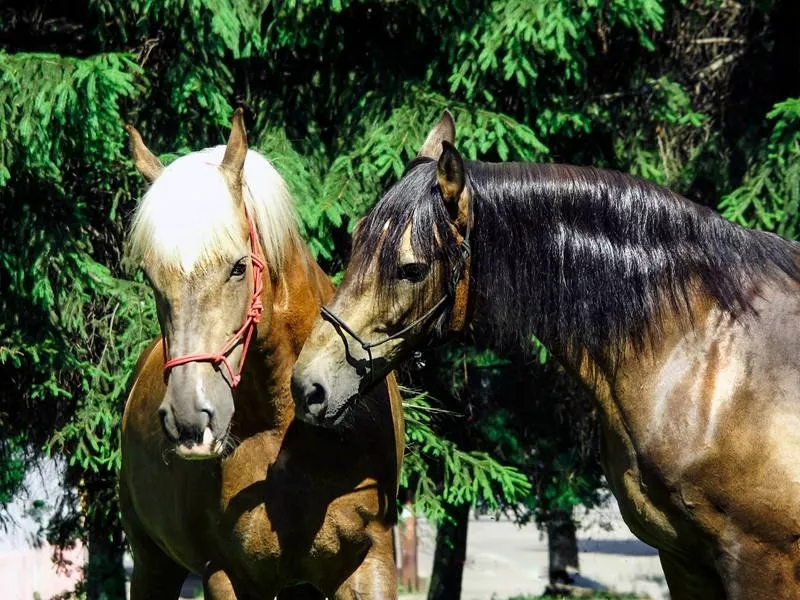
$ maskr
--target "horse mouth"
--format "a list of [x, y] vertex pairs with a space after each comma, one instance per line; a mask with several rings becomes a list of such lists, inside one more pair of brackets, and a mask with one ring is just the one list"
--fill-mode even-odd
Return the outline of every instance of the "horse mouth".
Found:
[[312, 416], [304, 412], [300, 412], [296, 413], [295, 418], [309, 425], [320, 428], [333, 430], [346, 429], [351, 425], [354, 418], [355, 405], [362, 397], [361, 393], [356, 392], [349, 397], [339, 406], [334, 410], [318, 416]]
[[216, 440], [210, 428], [206, 427], [201, 441], [193, 443], [188, 443], [184, 442], [176, 445], [176, 455], [182, 459], [195, 461], [216, 459], [223, 457], [227, 446], [226, 441], [226, 434]]
[[362, 397], [362, 393], [358, 392], [349, 397], [345, 401], [330, 417], [326, 426], [330, 428], [338, 428], [346, 426], [353, 418], [353, 412], [357, 403]]

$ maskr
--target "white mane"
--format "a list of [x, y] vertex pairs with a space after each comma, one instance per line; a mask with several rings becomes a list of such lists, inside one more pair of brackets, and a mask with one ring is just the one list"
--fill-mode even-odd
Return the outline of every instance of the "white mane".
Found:
[[[226, 180], [218, 168], [224, 155], [225, 146], [221, 145], [184, 156], [171, 163], [152, 184], [137, 208], [131, 226], [128, 243], [128, 259], [134, 263], [176, 268], [186, 274], [219, 260], [235, 261], [241, 251], [241, 223]], [[257, 152], [248, 150], [243, 171], [243, 199], [255, 223], [267, 264], [276, 271], [282, 267], [285, 247], [299, 240], [292, 199], [284, 181], [269, 161]]]

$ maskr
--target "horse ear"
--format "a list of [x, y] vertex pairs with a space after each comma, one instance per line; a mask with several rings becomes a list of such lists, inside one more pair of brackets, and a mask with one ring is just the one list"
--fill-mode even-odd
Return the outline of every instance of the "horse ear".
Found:
[[366, 215], [358, 219], [358, 220], [353, 228], [352, 232], [352, 236], [353, 238], [357, 237], [360, 231], [366, 220]]
[[240, 181], [242, 171], [248, 150], [246, 132], [244, 124], [243, 110], [240, 106], [234, 113], [232, 121], [232, 129], [226, 147], [225, 153], [221, 163], [221, 167], [234, 177], [235, 181]]
[[125, 127], [128, 132], [130, 140], [130, 147], [134, 162], [136, 168], [145, 179], [151, 183], [159, 176], [164, 169], [163, 165], [153, 153], [146, 147], [140, 134], [133, 125], [127, 124]]
[[448, 142], [453, 145], [455, 141], [455, 124], [452, 114], [446, 109], [439, 121], [430, 132], [417, 156], [431, 158], [438, 160], [442, 153], [442, 142]]
[[465, 171], [463, 159], [453, 145], [446, 140], [441, 143], [442, 148], [440, 156], [437, 163], [437, 180], [445, 202], [449, 209], [453, 209], [457, 211], [460, 198], [465, 187]]

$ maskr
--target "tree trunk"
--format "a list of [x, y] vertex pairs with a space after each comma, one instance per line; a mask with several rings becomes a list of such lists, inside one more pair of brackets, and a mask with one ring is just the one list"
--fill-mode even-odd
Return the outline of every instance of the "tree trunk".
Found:
[[549, 562], [549, 581], [551, 586], [571, 585], [579, 569], [578, 552], [575, 523], [572, 518], [572, 511], [555, 511], [550, 514], [550, 519], [545, 523], [548, 536]]
[[460, 505], [446, 505], [449, 516], [440, 524], [437, 533], [433, 569], [428, 593], [427, 600], [451, 600], [460, 598], [461, 592], [463, 571], [466, 555], [468, 525], [470, 505], [465, 503]]
[[86, 586], [87, 600], [125, 600], [125, 573], [123, 565], [123, 559], [125, 547], [123, 531], [118, 515], [119, 511], [116, 496], [116, 478], [113, 473], [100, 473], [91, 475], [91, 481], [85, 481], [83, 513], [85, 517], [86, 537], [88, 544], [88, 563], [86, 569]]
[[401, 521], [399, 525], [400, 535], [400, 548], [401, 562], [399, 578], [400, 585], [410, 592], [415, 592], [419, 590], [419, 585], [417, 555], [417, 535], [416, 516], [414, 512], [413, 500], [409, 497], [404, 504], [404, 508]]

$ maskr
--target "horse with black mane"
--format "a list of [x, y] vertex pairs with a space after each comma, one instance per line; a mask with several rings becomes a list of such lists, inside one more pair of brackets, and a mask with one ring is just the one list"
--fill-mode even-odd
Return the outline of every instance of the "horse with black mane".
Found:
[[162, 333], [140, 356], [123, 418], [120, 499], [123, 522], [134, 557], [131, 600], [176, 600], [188, 571], [202, 573], [206, 600], [330, 598], [340, 600], [395, 598], [397, 593], [392, 531], [396, 515], [396, 495], [404, 442], [402, 408], [393, 375], [376, 385], [363, 406], [332, 431], [296, 421], [290, 391], [291, 368], [323, 302], [333, 294], [333, 286], [299, 239], [290, 195], [280, 175], [264, 157], [248, 148], [241, 110], [236, 112], [228, 144], [183, 156], [164, 168], [131, 126], [129, 130], [136, 167], [152, 184], [135, 213], [129, 239], [129, 258], [142, 266], [153, 289]]
[[534, 334], [590, 389], [600, 410], [603, 469], [627, 524], [638, 537], [657, 548], [673, 599], [746, 599], [800, 598], [800, 246], [772, 234], [743, 228], [661, 187], [617, 172], [572, 166], [464, 161], [454, 147], [455, 125], [446, 112], [407, 171], [354, 230], [352, 257], [342, 284], [316, 323], [295, 365], [292, 383], [299, 418], [322, 425], [335, 423], [386, 373], [413, 352], [472, 327], [476, 336], [500, 349], [531, 349]]

